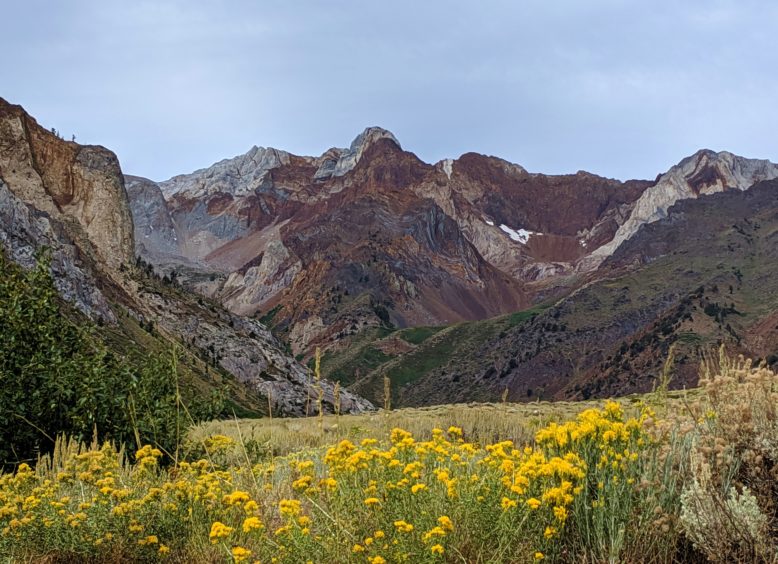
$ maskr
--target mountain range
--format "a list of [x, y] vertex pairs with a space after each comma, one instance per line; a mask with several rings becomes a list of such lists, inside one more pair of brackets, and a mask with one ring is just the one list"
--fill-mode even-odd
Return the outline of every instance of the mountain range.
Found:
[[430, 164], [403, 149], [393, 133], [377, 127], [366, 128], [347, 148], [331, 148], [318, 157], [294, 155], [275, 148], [252, 147], [247, 153], [161, 182], [122, 173], [116, 156], [106, 149], [65, 142], [39, 126], [21, 108], [0, 100], [0, 241], [12, 258], [28, 266], [37, 245], [54, 248], [52, 267], [63, 298], [133, 342], [141, 341], [126, 320], [158, 326], [156, 337], [190, 351], [192, 379], [208, 382], [214, 378], [202, 369], [210, 363], [225, 381], [234, 381], [235, 401], [247, 408], [267, 401], [283, 414], [298, 415], [308, 411], [312, 382], [306, 366], [316, 348], [322, 348], [326, 403], [335, 405], [333, 379], [343, 384], [343, 409], [362, 410], [382, 402], [384, 376], [391, 379], [394, 405], [414, 405], [507, 398], [516, 401], [597, 397], [651, 389], [669, 356], [674, 357], [672, 386], [694, 385], [698, 358], [718, 345], [774, 363], [778, 360], [778, 265], [778, 164], [702, 149], [651, 180], [617, 181], [581, 171], [566, 175], [541, 175], [499, 158], [472, 153]]

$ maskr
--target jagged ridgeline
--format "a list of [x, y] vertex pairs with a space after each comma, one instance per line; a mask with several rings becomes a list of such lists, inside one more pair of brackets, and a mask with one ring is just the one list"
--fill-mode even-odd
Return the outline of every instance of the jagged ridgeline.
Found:
[[126, 177], [138, 253], [159, 270], [171, 274], [185, 287], [216, 300], [234, 313], [251, 316], [270, 326], [300, 360], [309, 361], [317, 346], [323, 350], [323, 374], [376, 404], [383, 404], [384, 378], [389, 378], [395, 407], [473, 401], [563, 399], [599, 397], [652, 390], [671, 346], [677, 351], [672, 387], [694, 385], [700, 355], [725, 342], [731, 351], [766, 359], [778, 359], [773, 231], [775, 204], [772, 197], [778, 166], [765, 160], [743, 158], [724, 151], [701, 150], [651, 180], [618, 181], [581, 171], [565, 175], [536, 174], [503, 159], [472, 153], [430, 164], [422, 161], [387, 131], [373, 126], [357, 136], [348, 148], [333, 148], [318, 156], [297, 156], [279, 149], [254, 147], [244, 154], [162, 182]]

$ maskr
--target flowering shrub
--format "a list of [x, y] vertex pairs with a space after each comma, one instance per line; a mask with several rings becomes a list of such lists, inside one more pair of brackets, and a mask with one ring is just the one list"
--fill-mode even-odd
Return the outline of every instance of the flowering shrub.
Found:
[[639, 418], [625, 418], [620, 405], [610, 402], [602, 409], [585, 410], [572, 422], [550, 425], [537, 433], [535, 445], [518, 446], [507, 440], [483, 446], [469, 442], [458, 427], [433, 430], [431, 440], [419, 441], [403, 429], [393, 429], [386, 440], [366, 439], [357, 444], [344, 440], [326, 450], [302, 452], [261, 464], [221, 467], [214, 465], [211, 456], [233, 446], [227, 438], [214, 436], [204, 445], [209, 457], [162, 470], [158, 465], [160, 451], [147, 445], [140, 449], [129, 464], [111, 445], [63, 454], [58, 465], [34, 470], [22, 464], [16, 473], [0, 476], [0, 552], [22, 559], [46, 552], [97, 559], [164, 560], [291, 562], [439, 562], [449, 560], [512, 562], [570, 558], [570, 550], [602, 556], [594, 547], [623, 540], [631, 515], [629, 499], [642, 495], [638, 487], [644, 454], [652, 446], [644, 427], [651, 414], [646, 409]]

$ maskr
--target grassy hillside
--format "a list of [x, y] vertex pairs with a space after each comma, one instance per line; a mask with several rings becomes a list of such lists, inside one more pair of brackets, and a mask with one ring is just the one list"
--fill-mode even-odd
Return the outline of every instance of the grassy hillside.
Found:
[[765, 182], [744, 192], [731, 191], [681, 202], [671, 208], [667, 219], [646, 225], [595, 272], [571, 285], [579, 288], [556, 301], [510, 316], [441, 328], [418, 344], [399, 346], [406, 342], [394, 333], [377, 335], [325, 355], [324, 372], [383, 405], [383, 376], [391, 378], [394, 406], [414, 406], [469, 401], [498, 401], [507, 388], [510, 401], [534, 401], [538, 399], [585, 399], [649, 391], [655, 384], [667, 359], [673, 355], [672, 388], [695, 386], [699, 361], [724, 343], [730, 351], [778, 365], [778, 182]]
[[[345, 345], [326, 352], [322, 361], [322, 372], [325, 377], [339, 382], [378, 405], [384, 405], [384, 376], [391, 380], [392, 400], [394, 406], [415, 405], [414, 399], [407, 397], [405, 390], [408, 385], [446, 367], [455, 366], [465, 370], [469, 367], [477, 367], [479, 361], [473, 354], [489, 342], [503, 337], [507, 331], [532, 319], [546, 309], [547, 305], [543, 304], [523, 311], [481, 321], [467, 322], [441, 327], [418, 327], [394, 330], [384, 328], [367, 331]], [[500, 394], [471, 395], [467, 397], [457, 397], [455, 389], [451, 391], [448, 401], [497, 401]]]

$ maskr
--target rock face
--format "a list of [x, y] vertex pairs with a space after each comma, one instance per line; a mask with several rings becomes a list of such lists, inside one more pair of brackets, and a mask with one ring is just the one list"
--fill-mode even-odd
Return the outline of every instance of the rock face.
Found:
[[388, 139], [401, 149], [400, 144], [391, 132], [378, 127], [369, 127], [356, 137], [348, 149], [332, 149], [320, 158], [321, 163], [314, 176], [314, 180], [324, 180], [328, 178], [342, 176], [354, 169], [360, 160], [365, 150], [371, 146], [380, 139]]
[[630, 216], [619, 228], [611, 241], [597, 249], [593, 253], [593, 257], [602, 259], [613, 254], [622, 243], [630, 238], [644, 225], [666, 217], [668, 209], [679, 200], [691, 199], [728, 190], [745, 190], [759, 182], [778, 178], [778, 166], [766, 160], [745, 159], [728, 152], [717, 153], [709, 150], [702, 150], [685, 159], [661, 176], [656, 184], [645, 191], [636, 203]]
[[255, 147], [250, 149], [246, 154], [230, 159], [226, 159], [206, 169], [200, 170], [193, 173], [176, 176], [167, 181], [160, 183], [163, 194], [168, 198], [179, 193], [185, 193], [190, 197], [199, 198], [219, 193], [229, 194], [233, 196], [245, 196], [262, 187], [266, 181], [271, 170], [289, 162], [291, 157], [288, 153], [271, 148]]
[[125, 184], [133, 218], [134, 226], [135, 253], [142, 256], [148, 256], [155, 255], [156, 260], [161, 260], [165, 257], [180, 257], [180, 252], [177, 233], [160, 187], [155, 183], [145, 178], [125, 176]]
[[60, 222], [51, 218], [48, 214], [24, 203], [12, 193], [6, 184], [0, 178], [0, 244], [11, 259], [26, 268], [33, 268], [37, 260], [37, 252], [43, 247], [50, 249], [51, 259], [50, 265], [56, 288], [63, 298], [75, 306], [89, 317], [115, 323], [116, 318], [107, 300], [97, 286], [97, 282], [90, 272], [89, 266], [85, 264], [82, 255]]
[[[267, 398], [277, 415], [304, 415], [306, 400], [314, 392], [307, 370], [285, 352], [284, 347], [260, 322], [235, 315], [167, 283], [168, 287], [134, 266], [137, 252], [152, 262], [185, 266], [194, 271], [201, 266], [183, 254], [195, 244], [191, 237], [182, 245], [177, 227], [159, 185], [140, 177], [123, 177], [116, 156], [106, 149], [67, 142], [39, 126], [23, 109], [0, 99], [0, 244], [11, 259], [26, 267], [34, 266], [38, 249], [48, 247], [51, 255], [51, 270], [60, 295], [94, 320], [116, 324], [112, 331], [125, 331], [127, 323], [119, 323], [117, 313], [160, 328], [165, 347], [175, 345], [197, 357], [207, 357], [221, 372]], [[207, 176], [180, 177], [167, 186], [171, 194], [190, 191], [205, 196], [232, 189], [239, 198], [245, 188], [243, 182], [260, 182], [263, 174], [290, 159], [275, 150], [253, 149], [232, 166], [222, 162]], [[270, 244], [265, 260], [258, 264], [258, 274], [275, 269], [289, 257], [277, 241]], [[225, 215], [206, 226], [216, 238], [231, 239], [234, 225], [241, 233], [246, 231], [240, 220], [229, 221]], [[344, 412], [373, 409], [367, 401], [344, 390], [339, 399]], [[210, 217], [219, 204], [196, 203], [187, 219], [194, 221], [198, 213]], [[322, 381], [325, 408], [334, 409], [334, 385]], [[135, 338], [131, 331], [123, 336], [130, 341]], [[243, 406], [250, 409], [264, 406]]]
[[123, 180], [116, 155], [101, 147], [85, 146], [63, 141], [42, 128], [18, 106], [13, 106], [0, 98], [0, 174], [16, 196], [26, 203], [64, 222], [70, 228], [73, 239], [84, 238], [90, 243], [90, 251], [96, 253], [100, 262], [115, 273], [121, 264], [131, 262], [134, 258], [132, 217], [124, 190]]
[[138, 247], [145, 258], [159, 265], [169, 258], [173, 246], [170, 234], [175, 232], [180, 259], [221, 280], [219, 287], [192, 282], [199, 291], [224, 303], [231, 311], [245, 315], [274, 313], [273, 325], [289, 338], [294, 353], [302, 353], [369, 328], [391, 323], [398, 326], [431, 325], [484, 318], [526, 307], [539, 293], [559, 291], [553, 287], [562, 276], [574, 273], [579, 260], [611, 238], [649, 182], [632, 181], [624, 183], [584, 173], [561, 176], [531, 174], [517, 164], [472, 153], [431, 166], [402, 149], [394, 134], [379, 128], [368, 128], [355, 138], [348, 149], [331, 149], [319, 157], [296, 156], [276, 149], [254, 149], [243, 155], [159, 184], [168, 209], [164, 212], [153, 188], [144, 183], [146, 193], [134, 192], [138, 181], [130, 177], [127, 182], [143, 248]]

